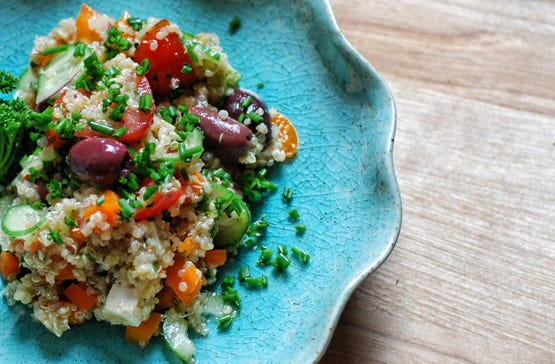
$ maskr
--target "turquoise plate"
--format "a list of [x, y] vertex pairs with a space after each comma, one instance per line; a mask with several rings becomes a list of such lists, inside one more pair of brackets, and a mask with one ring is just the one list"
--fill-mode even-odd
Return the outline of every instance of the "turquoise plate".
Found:
[[[116, 18], [125, 10], [138, 17], [167, 17], [188, 32], [216, 32], [231, 62], [243, 75], [241, 85], [258, 91], [269, 105], [281, 111], [293, 121], [299, 133], [300, 151], [294, 160], [274, 170], [270, 178], [281, 187], [256, 213], [266, 215], [271, 224], [264, 242], [271, 247], [281, 244], [300, 247], [310, 253], [311, 261], [306, 266], [295, 260], [284, 274], [275, 274], [272, 269], [255, 266], [259, 252], [245, 250], [222, 271], [235, 274], [242, 265], [249, 264], [254, 274], [268, 274], [269, 288], [261, 290], [239, 290], [242, 298], [241, 314], [228, 331], [219, 332], [211, 322], [208, 337], [194, 339], [197, 348], [196, 363], [309, 363], [318, 361], [324, 352], [344, 306], [357, 284], [385, 260], [395, 244], [401, 226], [401, 201], [392, 163], [392, 154], [396, 117], [392, 95], [379, 75], [346, 41], [339, 31], [328, 4], [324, 1], [296, 0], [215, 0], [151, 1], [147, 3], [136, 0], [110, 1], [90, 0], [89, 5]], [[29, 310], [21, 306], [10, 307], [0, 299], [0, 363], [179, 363], [178, 359], [164, 346], [162, 338], [157, 336], [145, 349], [124, 342], [124, 328], [96, 322], [73, 328], [59, 339], [31, 319]], [[0, 68], [19, 74], [25, 67], [34, 36], [48, 33], [62, 17], [76, 17], [81, 1], [54, 0], [46, 1], [0, 1], [0, 16], [3, 20], [0, 35]], [[305, 234], [298, 237], [287, 213], [290, 208], [298, 208], [301, 223], [307, 226]], [[282, 202], [281, 189], [289, 186], [295, 193], [290, 206]], [[242, 23], [238, 32], [230, 34], [227, 28], [234, 15], [240, 17]]]

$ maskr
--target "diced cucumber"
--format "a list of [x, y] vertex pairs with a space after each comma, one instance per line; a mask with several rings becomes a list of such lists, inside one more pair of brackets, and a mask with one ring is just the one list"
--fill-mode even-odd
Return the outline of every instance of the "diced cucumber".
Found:
[[191, 362], [194, 356], [195, 350], [196, 350], [194, 344], [188, 336], [188, 325], [184, 318], [173, 310], [169, 310], [166, 314], [162, 326], [162, 331], [164, 339], [169, 348], [181, 359], [185, 362]]
[[222, 248], [230, 247], [239, 243], [246, 231], [250, 223], [251, 215], [247, 205], [235, 192], [216, 183], [211, 184], [212, 189], [211, 196], [215, 201], [220, 201], [225, 202], [226, 207], [232, 205], [236, 206], [238, 211], [232, 211], [229, 215], [225, 210], [227, 208], [221, 208], [215, 222], [217, 232], [214, 238], [215, 247]]
[[20, 205], [11, 206], [7, 208], [2, 219], [1, 227], [4, 233], [11, 237], [17, 237], [29, 234], [35, 230], [45, 222], [45, 215], [42, 210], [35, 209], [29, 204], [18, 204]]
[[59, 95], [62, 88], [67, 85], [77, 77], [84, 69], [84, 65], [83, 60], [93, 52], [88, 47], [84, 57], [74, 57], [75, 45], [69, 45], [67, 49], [60, 52], [56, 55], [40, 73], [38, 77], [37, 88], [37, 94], [36, 101], [37, 105], [49, 100]]
[[34, 72], [28, 67], [21, 75], [16, 89], [14, 93], [14, 98], [20, 99], [28, 104], [34, 105], [36, 98], [37, 78]]

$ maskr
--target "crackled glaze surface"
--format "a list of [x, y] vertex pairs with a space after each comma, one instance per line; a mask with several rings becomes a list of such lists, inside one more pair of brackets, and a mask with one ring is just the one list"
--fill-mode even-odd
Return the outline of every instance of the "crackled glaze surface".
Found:
[[[157, 1], [155, 7], [134, 1], [105, 2], [87, 1], [95, 8], [116, 17], [125, 9], [139, 17], [168, 17], [186, 31], [195, 32], [205, 31], [218, 33], [231, 61], [243, 75], [242, 86], [254, 89], [261, 81], [265, 86], [258, 90], [268, 104], [280, 110], [294, 122], [299, 133], [301, 147], [298, 156], [291, 162], [273, 171], [272, 178], [279, 186], [292, 188], [295, 192], [292, 205], [284, 205], [279, 192], [255, 212], [266, 215], [271, 224], [265, 242], [271, 246], [279, 243], [302, 248], [311, 254], [310, 265], [292, 264], [286, 273], [281, 275], [256, 267], [257, 252], [245, 252], [223, 272], [234, 272], [242, 265], [249, 264], [254, 274], [267, 273], [270, 280], [269, 287], [262, 291], [241, 291], [242, 308], [240, 317], [227, 332], [220, 333], [213, 328], [208, 337], [195, 339], [198, 363], [256, 362], [263, 363], [305, 363], [317, 361], [325, 349], [345, 302], [361, 279], [379, 266], [391, 251], [399, 232], [401, 220], [401, 203], [392, 163], [395, 110], [391, 94], [375, 71], [350, 48], [337, 29], [327, 3], [319, 1], [275, 1], [264, 4], [258, 1]], [[35, 322], [22, 307], [8, 307], [3, 300], [0, 304], [1, 323], [0, 362], [112, 363], [117, 362], [179, 362], [157, 337], [145, 350], [128, 344], [123, 340], [124, 328], [97, 323], [76, 327], [59, 339]], [[62, 17], [73, 17], [78, 12], [80, 1], [62, 1], [38, 2], [29, 0], [20, 2], [0, 1], [0, 15], [4, 20], [4, 30], [0, 35], [0, 67], [16, 73], [24, 69], [34, 35], [47, 33]], [[288, 220], [287, 209], [296, 207], [308, 229], [300, 238]], [[234, 36], [227, 32], [229, 22], [235, 14], [241, 18], [242, 26]]]

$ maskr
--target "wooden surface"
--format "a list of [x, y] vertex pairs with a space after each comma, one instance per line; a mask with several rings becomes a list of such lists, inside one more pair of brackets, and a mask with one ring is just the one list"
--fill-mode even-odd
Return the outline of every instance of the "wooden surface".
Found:
[[331, 0], [338, 24], [349, 41], [385, 78], [396, 99], [398, 119], [394, 158], [403, 201], [403, 226], [397, 245], [389, 259], [360, 285], [348, 303], [322, 363], [555, 363], [555, 1], [433, 0], [412, 1], [358, 0]]

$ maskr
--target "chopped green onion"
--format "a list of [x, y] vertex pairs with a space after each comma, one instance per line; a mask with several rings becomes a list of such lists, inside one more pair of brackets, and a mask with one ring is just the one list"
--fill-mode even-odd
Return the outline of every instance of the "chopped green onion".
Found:
[[68, 49], [69, 45], [68, 44], [64, 44], [62, 45], [53, 47], [45, 49], [43, 52], [44, 55], [50, 55], [64, 51]]
[[118, 128], [113, 134], [114, 137], [119, 138], [123, 137], [126, 133], [127, 133], [128, 129], [124, 127], [120, 127], [122, 128]]
[[298, 248], [294, 247], [291, 248], [293, 254], [298, 257], [301, 261], [301, 262], [305, 264], [309, 263], [310, 259], [310, 255], [306, 252]]
[[59, 232], [49, 229], [48, 238], [49, 239], [55, 243], [57, 245], [62, 245], [63, 243], [63, 239], [60, 234]]
[[148, 112], [151, 111], [152, 104], [153, 98], [152, 94], [144, 94], [146, 95], [141, 95], [139, 101], [139, 110], [144, 112]]
[[102, 194], [101, 196], [97, 198], [96, 203], [97, 206], [99, 206], [103, 204], [105, 200], [105, 194]]
[[238, 272], [238, 278], [240, 282], [244, 282], [246, 278], [250, 277], [250, 269], [248, 265], [244, 265]]
[[241, 26], [241, 20], [238, 16], [234, 16], [230, 22], [229, 25], [229, 31], [231, 34], [235, 34], [239, 29]]
[[252, 288], [267, 287], [268, 285], [268, 280], [266, 275], [262, 275], [261, 277], [246, 277], [244, 282], [245, 284], [248, 288]]
[[247, 108], [251, 105], [253, 100], [252, 97], [253, 96], [248, 95], [242, 103], [241, 106], [243, 108]]
[[257, 260], [257, 264], [260, 265], [267, 265], [271, 264], [272, 257], [273, 255], [273, 251], [270, 249], [264, 248], [264, 246], [261, 250], [259, 259]]
[[203, 152], [203, 147], [204, 146], [200, 145], [190, 148], [186, 148], [185, 144], [180, 142], [178, 146], [180, 158], [184, 161], [188, 161], [193, 157], [198, 154]]
[[300, 235], [304, 234], [307, 228], [306, 225], [302, 224], [296, 224], [294, 225], [296, 232], [297, 235]]
[[288, 187], [285, 187], [283, 191], [282, 196], [283, 200], [288, 204], [291, 202], [294, 193], [293, 190]]
[[297, 221], [300, 217], [300, 215], [297, 209], [295, 208], [292, 209], [288, 211], [289, 219], [292, 221]]
[[150, 64], [150, 62], [148, 58], [146, 58], [142, 60], [140, 65], [136, 67], [136, 74], [139, 76], [141, 76], [149, 72], [151, 67]]
[[259, 123], [263, 121], [264, 119], [263, 117], [255, 112], [249, 112], [247, 115], [250, 120], [256, 123]]
[[89, 127], [93, 130], [106, 135], [112, 136], [114, 133], [114, 128], [108, 125], [94, 121], [95, 120], [89, 120], [88, 123]]
[[233, 320], [233, 316], [230, 314], [226, 314], [228, 315], [223, 315], [218, 321], [217, 329], [224, 330], [229, 329]]
[[122, 198], [122, 199], [117, 200], [120, 206], [120, 216], [122, 221], [125, 222], [129, 222], [134, 215], [135, 213], [135, 209], [133, 208], [128, 200]]
[[157, 185], [154, 185], [147, 187], [144, 194], [143, 195], [143, 200], [146, 201], [147, 201], [154, 196], [155, 193], [158, 192], [159, 187]]
[[69, 227], [77, 227], [78, 225], [78, 223], [72, 218], [68, 216], [65, 216], [64, 219], [64, 223]]
[[191, 73], [193, 69], [192, 68], [189, 64], [184, 64], [181, 70], [181, 73], [186, 74], [187, 74]]
[[291, 261], [288, 256], [288, 252], [286, 247], [282, 245], [278, 245], [278, 252], [277, 256], [273, 262], [272, 263], [275, 269], [280, 270], [280, 271], [284, 270], [290, 265]]
[[87, 47], [86, 43], [78, 42], [75, 45], [73, 57], [84, 57], [86, 53]]
[[127, 19], [127, 24], [132, 27], [135, 31], [140, 31], [143, 27], [144, 24], [146, 24], [146, 20], [135, 17], [131, 17]]
[[198, 56], [194, 50], [195, 45], [199, 44], [198, 42], [194, 41], [186, 40], [184, 43], [186, 50], [190, 57], [193, 62], [193, 64], [197, 64], [199, 60]]

